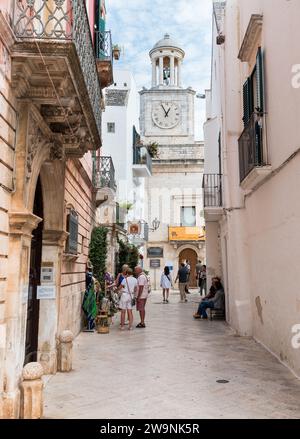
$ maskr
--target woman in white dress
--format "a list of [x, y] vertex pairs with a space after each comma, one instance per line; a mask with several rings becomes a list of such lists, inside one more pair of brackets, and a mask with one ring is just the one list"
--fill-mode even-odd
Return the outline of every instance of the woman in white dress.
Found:
[[161, 278], [160, 285], [163, 290], [163, 301], [164, 303], [168, 303], [169, 301], [169, 291], [172, 286], [172, 284], [169, 267], [165, 266], [164, 271], [161, 276]]
[[132, 313], [133, 306], [132, 299], [135, 298], [137, 291], [137, 280], [133, 277], [133, 273], [132, 269], [128, 268], [127, 272], [118, 289], [121, 290], [121, 295], [119, 303], [119, 307], [121, 310], [121, 320], [120, 329], [123, 330], [125, 329], [125, 324], [126, 310], [128, 317], [129, 325], [128, 329], [131, 330], [133, 329], [133, 311]]

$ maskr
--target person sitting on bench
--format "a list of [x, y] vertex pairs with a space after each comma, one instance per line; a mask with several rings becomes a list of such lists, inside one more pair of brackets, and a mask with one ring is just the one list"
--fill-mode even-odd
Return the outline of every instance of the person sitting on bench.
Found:
[[215, 280], [213, 283], [213, 287], [214, 287], [216, 291], [214, 297], [204, 300], [201, 301], [199, 305], [197, 313], [193, 315], [195, 319], [207, 319], [208, 317], [206, 311], [206, 309], [210, 308], [211, 309], [224, 310], [225, 295], [224, 290], [224, 289], [220, 280]]

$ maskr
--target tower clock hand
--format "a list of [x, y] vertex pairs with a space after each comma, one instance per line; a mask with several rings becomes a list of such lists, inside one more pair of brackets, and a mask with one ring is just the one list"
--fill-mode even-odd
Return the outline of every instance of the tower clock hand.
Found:
[[170, 111], [171, 107], [170, 107], [166, 113], [165, 117], [168, 117], [168, 115]]
[[161, 105], [164, 111], [165, 115], [166, 118], [166, 111], [162, 103]]

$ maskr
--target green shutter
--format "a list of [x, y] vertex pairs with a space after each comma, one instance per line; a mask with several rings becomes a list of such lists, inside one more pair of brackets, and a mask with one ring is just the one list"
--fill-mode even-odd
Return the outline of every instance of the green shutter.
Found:
[[253, 112], [253, 89], [252, 82], [251, 78], [248, 78], [244, 84], [243, 87], [243, 121], [245, 126], [247, 126], [250, 120], [250, 118]]
[[257, 102], [257, 106], [256, 110], [259, 114], [264, 112], [264, 72], [263, 59], [263, 55], [261, 47], [260, 46], [257, 53], [256, 62], [256, 84]]

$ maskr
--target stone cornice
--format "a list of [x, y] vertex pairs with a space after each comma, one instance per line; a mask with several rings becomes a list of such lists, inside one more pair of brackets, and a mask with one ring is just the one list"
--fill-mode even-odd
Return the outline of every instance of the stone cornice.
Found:
[[43, 233], [43, 245], [52, 246], [57, 246], [64, 247], [66, 240], [69, 235], [69, 233], [63, 230], [44, 230]]
[[8, 49], [10, 49], [13, 44], [14, 44], [15, 40], [13, 31], [10, 26], [5, 16], [4, 16], [2, 11], [0, 9], [0, 31], [1, 39]]
[[38, 225], [43, 219], [28, 211], [24, 211], [22, 212], [9, 212], [9, 232], [11, 236], [20, 236], [25, 235], [23, 236], [31, 237], [32, 232]]
[[263, 15], [257, 14], [252, 14], [245, 35], [239, 52], [238, 57], [242, 62], [248, 62], [250, 59], [254, 49], [260, 36], [262, 31], [263, 19]]

